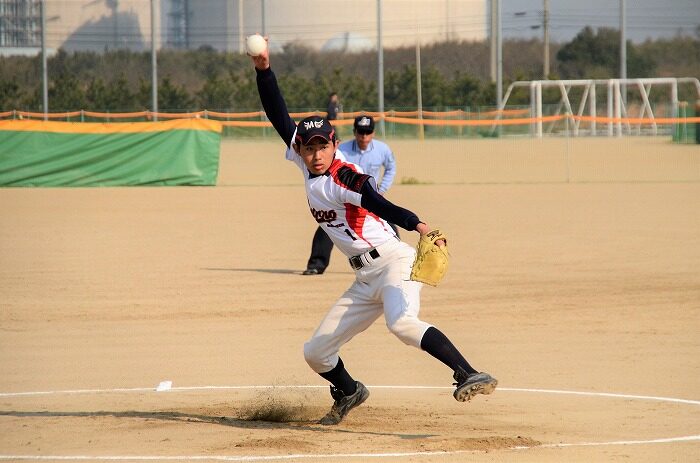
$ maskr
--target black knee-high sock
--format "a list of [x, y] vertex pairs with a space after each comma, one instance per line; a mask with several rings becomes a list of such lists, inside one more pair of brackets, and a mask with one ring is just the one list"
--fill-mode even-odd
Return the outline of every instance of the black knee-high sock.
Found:
[[323, 373], [319, 373], [322, 377], [330, 382], [338, 389], [342, 390], [346, 396], [350, 395], [356, 392], [356, 382], [349, 374], [345, 368], [342, 359], [339, 358], [336, 366], [330, 371]]
[[441, 331], [434, 327], [430, 327], [425, 333], [421, 341], [421, 349], [425, 351], [449, 367], [455, 372], [460, 368], [464, 369], [469, 374], [477, 372], [467, 361], [457, 349]]

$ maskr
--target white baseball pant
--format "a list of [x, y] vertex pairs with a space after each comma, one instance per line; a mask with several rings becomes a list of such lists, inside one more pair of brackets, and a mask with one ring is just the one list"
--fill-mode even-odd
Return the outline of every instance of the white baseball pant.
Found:
[[324, 373], [330, 371], [337, 365], [339, 348], [367, 328], [383, 313], [386, 324], [390, 331], [406, 344], [420, 348], [420, 342], [427, 329], [433, 326], [418, 319], [422, 283], [410, 280], [410, 274], [416, 253], [415, 249], [403, 242], [392, 239], [376, 248], [380, 255], [375, 260], [366, 253], [362, 255], [363, 267], [356, 271], [356, 280], [327, 313], [311, 338], [304, 346], [304, 355], [307, 362], [316, 373]]

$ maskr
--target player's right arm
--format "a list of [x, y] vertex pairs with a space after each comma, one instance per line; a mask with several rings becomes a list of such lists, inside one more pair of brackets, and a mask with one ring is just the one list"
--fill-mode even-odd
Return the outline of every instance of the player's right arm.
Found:
[[290, 146], [293, 137], [296, 129], [296, 125], [294, 121], [290, 116], [285, 102], [277, 83], [276, 77], [270, 66], [269, 53], [269, 47], [268, 47], [259, 56], [251, 57], [255, 65], [256, 73], [256, 81], [261, 102], [268, 118], [276, 130], [287, 146]]

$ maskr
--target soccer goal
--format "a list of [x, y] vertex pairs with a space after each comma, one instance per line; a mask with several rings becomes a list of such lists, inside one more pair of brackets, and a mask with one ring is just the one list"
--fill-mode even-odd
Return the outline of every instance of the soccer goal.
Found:
[[528, 101], [532, 120], [530, 136], [540, 137], [544, 135], [564, 132], [569, 135], [613, 136], [651, 134], [671, 134], [675, 125], [679, 124], [679, 89], [691, 102], [700, 99], [700, 81], [696, 78], [637, 78], [639, 79], [561, 80], [517, 81], [510, 84], [504, 96], [500, 110], [505, 109], [510, 100]]

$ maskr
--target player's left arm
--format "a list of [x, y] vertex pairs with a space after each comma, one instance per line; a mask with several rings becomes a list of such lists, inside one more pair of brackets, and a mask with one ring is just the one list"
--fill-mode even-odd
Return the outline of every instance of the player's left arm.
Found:
[[390, 202], [377, 191], [376, 182], [372, 176], [359, 172], [355, 169], [344, 166], [339, 169], [337, 173], [338, 180], [344, 185], [346, 189], [360, 194], [360, 206], [389, 222], [397, 225], [409, 231], [417, 231], [422, 235], [427, 234], [430, 230], [427, 224], [420, 220], [416, 214], [409, 210]]
[[[358, 171], [356, 166], [348, 164], [340, 167], [334, 174], [337, 181], [345, 192], [354, 194], [354, 199], [350, 200], [353, 204], [361, 207], [390, 222], [398, 225], [407, 230], [411, 231], [416, 230], [416, 226], [420, 221], [414, 213], [408, 210], [395, 205], [384, 198], [377, 190], [376, 179], [370, 175]], [[350, 197], [343, 197], [340, 202], [346, 202]]]
[[[385, 198], [375, 190], [371, 182], [365, 182], [361, 189], [362, 197], [362, 202], [361, 206], [377, 215], [383, 219], [395, 224], [409, 231], [416, 231], [420, 234], [422, 238], [436, 232], [425, 222], [420, 220], [415, 213], [392, 203]], [[434, 244], [440, 247], [445, 246], [446, 242], [443, 235], [438, 232], [440, 238], [435, 240]]]
[[399, 206], [389, 201], [377, 191], [374, 182], [366, 181], [362, 186], [360, 191], [361, 195], [361, 206], [385, 220], [395, 224], [409, 231], [418, 230], [417, 226], [422, 223], [416, 214], [409, 210]]

